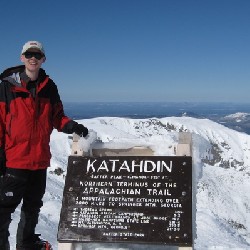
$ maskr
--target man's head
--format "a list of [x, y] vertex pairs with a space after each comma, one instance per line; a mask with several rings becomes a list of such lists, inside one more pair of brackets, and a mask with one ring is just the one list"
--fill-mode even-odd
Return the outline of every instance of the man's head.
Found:
[[41, 66], [45, 61], [46, 60], [44, 47], [43, 46], [40, 42], [36, 41], [27, 41], [29, 42], [25, 43], [22, 49], [21, 54], [21, 61], [25, 64], [26, 70], [27, 75], [29, 72], [38, 73]]

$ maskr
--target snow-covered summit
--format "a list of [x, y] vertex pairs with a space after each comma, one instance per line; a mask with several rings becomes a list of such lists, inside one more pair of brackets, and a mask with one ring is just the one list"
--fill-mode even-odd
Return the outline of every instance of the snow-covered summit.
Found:
[[[250, 136], [225, 127], [208, 119], [199, 119], [187, 117], [174, 117], [142, 119], [134, 119], [107, 117], [101, 117], [77, 121], [82, 123], [97, 134], [98, 139], [112, 147], [146, 146], [152, 148], [156, 155], [174, 155], [173, 147], [178, 141], [178, 132], [188, 131], [192, 133], [193, 147], [193, 162], [195, 170], [197, 186], [197, 237], [195, 241], [195, 249], [201, 250], [206, 249], [250, 249]], [[56, 237], [67, 165], [67, 159], [71, 152], [72, 141], [68, 135], [53, 131], [51, 138], [51, 148], [52, 154], [51, 165], [49, 169], [47, 189], [37, 231], [42, 233], [44, 237], [51, 241], [57, 250]], [[11, 226], [11, 242], [15, 242], [14, 236], [19, 214], [15, 214]]]
[[233, 120], [237, 122], [241, 122], [246, 120], [250, 118], [250, 114], [248, 113], [240, 112], [236, 112], [238, 113], [231, 114], [224, 117], [225, 120], [230, 120], [234, 121]]

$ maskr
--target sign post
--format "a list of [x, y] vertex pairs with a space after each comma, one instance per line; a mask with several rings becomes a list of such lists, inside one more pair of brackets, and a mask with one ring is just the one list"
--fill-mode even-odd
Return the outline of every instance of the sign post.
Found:
[[[67, 174], [64, 191], [61, 214], [58, 232], [59, 250], [73, 250], [75, 245], [80, 243], [83, 250], [87, 249], [101, 250], [122, 249], [126, 250], [137, 249], [164, 249], [168, 246], [176, 247], [170, 249], [192, 249], [193, 240], [192, 227], [192, 157], [186, 156], [107, 156], [102, 157], [74, 156], [69, 157]], [[187, 155], [187, 146], [181, 146], [176, 152], [181, 155], [180, 148], [184, 148]]]

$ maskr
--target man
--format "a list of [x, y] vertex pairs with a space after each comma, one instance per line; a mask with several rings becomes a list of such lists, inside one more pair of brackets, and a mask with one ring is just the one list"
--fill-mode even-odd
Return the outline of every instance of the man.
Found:
[[7, 69], [0, 76], [1, 83], [0, 84], [0, 169], [1, 173], [0, 182], [0, 250], [5, 250], [10, 249], [8, 240], [9, 232], [9, 225], [11, 221], [11, 215], [22, 200], [23, 201], [21, 209], [20, 221], [18, 225], [16, 237], [16, 246], [17, 250], [30, 250], [41, 249], [42, 241], [35, 232], [35, 228], [38, 222], [39, 211], [43, 204], [42, 199], [45, 192], [47, 167], [49, 166], [51, 157], [49, 145], [51, 132], [54, 128], [65, 133], [75, 133], [84, 137], [88, 135], [88, 129], [67, 117], [64, 113], [63, 106], [58, 93], [57, 87], [41, 67], [46, 59], [44, 48], [40, 42], [36, 41], [30, 41], [24, 44], [21, 54], [21, 60], [24, 65], [19, 66]]

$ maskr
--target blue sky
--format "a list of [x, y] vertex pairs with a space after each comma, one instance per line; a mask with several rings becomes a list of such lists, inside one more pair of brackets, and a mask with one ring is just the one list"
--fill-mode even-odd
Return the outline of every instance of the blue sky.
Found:
[[46, 50], [47, 61], [43, 66], [46, 71], [57, 84], [63, 101], [106, 101], [131, 101], [157, 101], [198, 102], [202, 101], [215, 102], [250, 102], [250, 0], [92, 0], [52, 1], [10, 0], [1, 2], [0, 72], [6, 68], [20, 64], [20, 52], [24, 43], [29, 40], [38, 40], [42, 42]]

